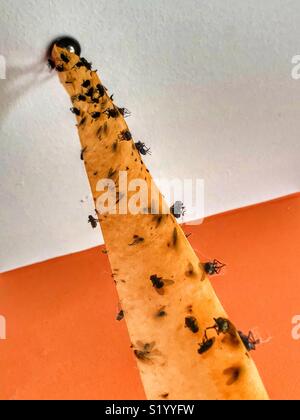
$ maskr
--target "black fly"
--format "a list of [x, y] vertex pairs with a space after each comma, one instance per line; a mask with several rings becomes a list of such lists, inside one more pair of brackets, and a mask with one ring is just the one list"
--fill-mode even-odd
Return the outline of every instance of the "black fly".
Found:
[[90, 80], [85, 80], [82, 84], [81, 86], [84, 88], [88, 88], [89, 87], [91, 83]]
[[125, 130], [124, 130], [119, 134], [119, 138], [124, 141], [128, 141], [132, 140], [132, 136], [130, 132], [131, 131]]
[[85, 95], [88, 97], [92, 98], [94, 94], [94, 89], [92, 86], [87, 92]]
[[108, 109], [104, 112], [107, 114], [108, 118], [118, 118], [119, 114], [118, 110], [115, 108], [111, 108], [113, 109]]
[[131, 114], [129, 110], [125, 108], [119, 108], [118, 106], [118, 110], [121, 115], [125, 118], [130, 116]]
[[97, 224], [99, 223], [99, 220], [95, 218], [91, 215], [88, 218], [88, 223], [90, 223], [93, 229], [97, 228]]
[[164, 294], [164, 287], [167, 286], [174, 284], [174, 282], [173, 280], [163, 279], [162, 277], [158, 277], [155, 273], [155, 275], [151, 275], [150, 278], [151, 281], [153, 286], [158, 293], [162, 295]]
[[192, 316], [190, 316], [185, 318], [185, 326], [190, 329], [193, 333], [197, 333], [199, 330], [199, 328], [198, 323], [196, 318]]
[[102, 98], [105, 94], [105, 87], [103, 85], [99, 84], [96, 86], [96, 87], [100, 97]]
[[96, 119], [100, 118], [101, 114], [100, 112], [93, 112], [91, 115], [94, 120], [98, 120]]
[[141, 155], [147, 155], [147, 154], [151, 155], [151, 153], [150, 148], [146, 147], [145, 143], [143, 143], [139, 141], [140, 142], [135, 143], [135, 145], [137, 149]]
[[81, 94], [77, 95], [71, 97], [73, 98], [71, 98], [73, 102], [75, 101], [79, 101], [86, 102], [86, 96]]
[[72, 113], [76, 115], [76, 116], [80, 116], [80, 110], [78, 108], [74, 107], [70, 109]]
[[116, 319], [118, 321], [119, 321], [123, 320], [124, 316], [125, 315], [123, 310], [120, 310], [120, 311], [117, 316]]
[[77, 68], [85, 67], [89, 70], [93, 69], [92, 68], [92, 63], [89, 63], [86, 59], [82, 57], [81, 59], [80, 57], [80, 59], [76, 65]]
[[230, 334], [233, 336], [237, 335], [236, 334], [236, 330], [232, 323], [227, 319], [225, 318], [220, 317], [218, 318], [214, 318], [215, 324], [211, 327], [207, 328], [206, 331], [210, 329], [215, 329], [217, 335], [224, 334]]
[[151, 275], [150, 278], [151, 281], [154, 288], [155, 287], [156, 289], [160, 289], [164, 287], [164, 282], [162, 278], [163, 277], [159, 277], [156, 275]]
[[214, 261], [204, 263], [204, 270], [206, 274], [211, 275], [220, 274], [221, 270], [227, 265], [222, 263], [216, 259], [212, 260]]
[[256, 350], [256, 345], [260, 344], [260, 340], [255, 338], [252, 332], [250, 331], [246, 336], [243, 332], [239, 331], [238, 332], [238, 333], [243, 343], [248, 351]]
[[202, 342], [199, 344], [200, 346], [198, 350], [198, 353], [202, 355], [203, 354], [209, 350], [210, 350], [213, 345], [214, 345], [215, 341], [215, 337], [208, 339], [206, 333], [205, 335]]
[[65, 70], [63, 65], [57, 65], [56, 68], [57, 71], [60, 72], [64, 72], [64, 70]]

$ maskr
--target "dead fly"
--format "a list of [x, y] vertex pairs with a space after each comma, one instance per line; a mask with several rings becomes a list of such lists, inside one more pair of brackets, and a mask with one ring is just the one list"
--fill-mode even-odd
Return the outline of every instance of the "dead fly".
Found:
[[178, 219], [183, 216], [185, 215], [185, 208], [182, 202], [181, 201], [177, 201], [171, 206], [170, 210], [171, 214], [173, 214], [174, 217]]
[[206, 334], [206, 332], [202, 341], [199, 345], [198, 353], [202, 355], [203, 354], [207, 352], [207, 351], [211, 349], [215, 342], [215, 337], [213, 337], [209, 339], [208, 338]]
[[88, 218], [88, 223], [90, 223], [93, 229], [97, 228], [97, 226], [99, 222], [99, 220], [95, 218], [91, 215]]
[[54, 70], [55, 68], [55, 64], [53, 60], [49, 59], [48, 60], [48, 65], [49, 69]]
[[56, 68], [57, 71], [60, 72], [64, 72], [64, 70], [65, 70], [63, 65], [57, 65]]
[[100, 100], [99, 102], [99, 98], [92, 98], [92, 103], [99, 104]]
[[118, 108], [120, 107], [117, 108], [120, 114], [125, 118], [130, 116], [131, 114], [129, 110], [125, 108]]
[[87, 102], [85, 101], [87, 100], [85, 95], [80, 94], [78, 95], [72, 96], [71, 98], [72, 102], [77, 101]]
[[256, 345], [260, 344], [260, 340], [255, 338], [252, 332], [250, 331], [247, 336], [243, 332], [239, 331], [238, 332], [238, 333], [244, 345], [248, 351], [251, 351], [256, 350]]
[[83, 148], [81, 151], [81, 155], [80, 155], [82, 162], [84, 159], [84, 153], [86, 152], [87, 148], [87, 147]]
[[119, 138], [124, 141], [128, 141], [132, 140], [132, 136], [129, 130], [124, 130], [119, 134]]
[[139, 141], [140, 142], [135, 143], [135, 146], [140, 154], [143, 155], [147, 155], [147, 154], [151, 155], [150, 148], [146, 147], [145, 143], [143, 143]]
[[167, 286], [175, 284], [173, 280], [163, 279], [162, 277], [158, 277], [155, 273], [155, 275], [151, 275], [150, 278], [151, 281], [153, 286], [158, 293], [162, 295], [164, 294], [164, 287]]
[[133, 242], [128, 245], [131, 246], [137, 245], [144, 242], [144, 238], [137, 235], [134, 235], [133, 238]]
[[75, 66], [78, 68], [84, 67], [88, 69], [89, 70], [93, 69], [92, 68], [92, 63], [89, 63], [86, 59], [82, 57], [81, 59], [80, 57], [80, 59]]
[[71, 61], [70, 60], [67, 56], [67, 54], [66, 56], [63, 52], [60, 56], [62, 61], [67, 64]]
[[80, 110], [78, 108], [74, 107], [70, 109], [72, 113], [76, 115], [76, 116], [80, 116]]
[[94, 89], [92, 86], [86, 93], [85, 95], [88, 97], [92, 98], [94, 94]]
[[119, 114], [118, 110], [115, 108], [111, 108], [113, 109], [107, 109], [105, 112], [109, 119], [110, 118], [118, 118]]
[[153, 363], [153, 359], [152, 361], [153, 356], [159, 356], [161, 353], [156, 349], [155, 348], [156, 342], [144, 343], [140, 341], [137, 341], [134, 352], [135, 356], [141, 361], [148, 363]]
[[212, 260], [214, 261], [204, 263], [203, 267], [206, 274], [211, 275], [220, 274], [221, 270], [227, 265], [222, 263], [216, 259]]
[[91, 117], [94, 119], [92, 120], [96, 120], [100, 118], [101, 114], [100, 112], [93, 112], [91, 115]]
[[92, 63], [89, 62], [84, 58], [82, 56], [81, 61], [88, 70], [92, 70]]
[[230, 334], [234, 336], [236, 335], [236, 330], [232, 323], [227, 319], [225, 318], [220, 317], [218, 318], [214, 318], [215, 324], [211, 327], [209, 327], [205, 330], [215, 329], [217, 335], [224, 334]]
[[198, 323], [196, 318], [192, 316], [190, 316], [185, 318], [185, 326], [190, 329], [193, 333], [197, 333], [199, 330], [199, 328]]
[[120, 310], [116, 318], [117, 321], [119, 321], [123, 320], [124, 316], [124, 311], [122, 310]]
[[84, 88], [88, 88], [91, 84], [90, 80], [85, 80], [82, 84], [81, 86]]
[[103, 85], [99, 84], [97, 84], [96, 88], [98, 92], [100, 97], [102, 98], [105, 94], [105, 87]]

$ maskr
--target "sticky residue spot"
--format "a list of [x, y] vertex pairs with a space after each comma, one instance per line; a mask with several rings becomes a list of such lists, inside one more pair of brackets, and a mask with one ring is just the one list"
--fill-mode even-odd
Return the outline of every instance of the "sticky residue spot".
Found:
[[112, 151], [115, 152], [117, 151], [118, 147], [118, 141], [116, 140], [112, 145]]
[[194, 268], [192, 264], [193, 263], [189, 263], [186, 271], [185, 274], [188, 277], [192, 277], [196, 274], [194, 270]]
[[163, 317], [167, 316], [167, 312], [165, 310], [166, 307], [164, 306], [162, 307], [156, 312], [155, 317], [158, 318], [163, 318]]
[[161, 214], [157, 215], [154, 216], [154, 220], [156, 223], [156, 227], [159, 227], [160, 223], [161, 224], [163, 217], [163, 215]]
[[192, 305], [188, 305], [186, 308], [187, 312], [191, 314], [193, 313], [193, 309]]
[[229, 378], [226, 383], [229, 386], [237, 382], [240, 377], [241, 373], [241, 368], [238, 366], [234, 366], [224, 370], [223, 373], [224, 375], [229, 376]]
[[172, 243], [174, 247], [177, 245], [178, 241], [178, 235], [177, 228], [174, 228], [172, 236]]

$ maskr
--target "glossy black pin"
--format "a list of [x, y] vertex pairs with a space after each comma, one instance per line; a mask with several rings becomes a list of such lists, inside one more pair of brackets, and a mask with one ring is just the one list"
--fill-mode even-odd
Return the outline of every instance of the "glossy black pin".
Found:
[[61, 48], [65, 49], [71, 53], [75, 53], [76, 55], [80, 56], [81, 52], [81, 45], [75, 38], [68, 36], [57, 37], [54, 41], [53, 40], [49, 46], [48, 51], [48, 55], [47, 53], [48, 58], [51, 57], [53, 48], [56, 45]]

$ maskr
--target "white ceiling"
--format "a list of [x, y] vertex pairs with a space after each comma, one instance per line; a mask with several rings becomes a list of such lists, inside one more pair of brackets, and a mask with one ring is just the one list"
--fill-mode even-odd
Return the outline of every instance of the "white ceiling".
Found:
[[7, 60], [7, 80], [0, 80], [0, 157], [1, 161], [0, 216], [1, 227], [0, 250], [0, 267], [2, 271], [98, 245], [101, 240], [98, 231], [93, 231], [86, 221], [93, 207], [83, 166], [79, 158], [80, 148], [74, 120], [69, 111], [69, 101], [55, 74], [50, 74], [43, 60], [48, 43], [58, 35], [69, 34], [78, 38], [83, 47], [83, 53], [99, 70], [104, 83], [115, 96], [116, 102], [129, 108], [133, 115], [129, 122], [133, 134], [152, 148], [152, 155], [147, 162], [155, 177], [204, 178], [206, 191], [205, 200], [206, 214], [211, 214], [299, 191], [300, 173], [299, 157], [300, 153], [300, 82], [291, 78], [291, 57], [300, 53], [300, 0], [205, 0], [104, 0], [0, 0], [0, 52]]

